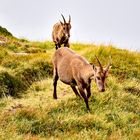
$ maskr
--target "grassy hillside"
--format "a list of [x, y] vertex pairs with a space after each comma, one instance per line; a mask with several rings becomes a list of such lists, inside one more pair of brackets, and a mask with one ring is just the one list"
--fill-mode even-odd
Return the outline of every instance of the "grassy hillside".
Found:
[[0, 35], [9, 36], [13, 36], [7, 29], [2, 27], [1, 25], [0, 28]]
[[140, 135], [140, 53], [118, 49], [112, 46], [107, 46], [101, 45], [97, 46], [93, 44], [72, 44], [71, 47], [74, 51], [83, 56], [90, 62], [97, 64], [97, 63], [94, 57], [95, 53], [99, 58], [104, 66], [109, 62], [109, 56], [112, 56], [112, 67], [107, 81], [106, 90], [103, 94], [99, 92], [93, 80], [92, 84], [92, 94], [89, 101], [91, 112], [87, 112], [84, 101], [77, 99], [69, 86], [68, 86], [58, 81], [58, 100], [53, 100], [52, 95], [53, 86], [52, 85], [52, 71], [53, 69], [51, 61], [52, 56], [55, 51], [55, 48], [52, 42], [30, 42], [24, 39], [8, 38], [5, 44], [0, 44], [0, 120], [0, 139], [14, 139], [19, 140], [28, 139], [32, 140], [59, 139], [68, 139], [72, 140], [79, 139], [79, 140], [83, 139], [88, 140], [92, 139], [99, 140], [126, 140], [130, 139], [132, 140], [139, 139]]

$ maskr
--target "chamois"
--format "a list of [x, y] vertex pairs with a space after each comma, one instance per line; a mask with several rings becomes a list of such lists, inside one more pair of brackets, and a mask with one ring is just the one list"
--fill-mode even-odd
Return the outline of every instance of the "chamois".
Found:
[[[97, 60], [99, 64], [99, 67], [94, 65], [89, 64], [89, 63], [86, 59], [81, 56], [77, 54], [69, 48], [65, 47], [64, 47], [56, 50], [53, 57], [53, 65], [54, 69], [53, 74], [53, 84], [54, 88], [53, 93], [53, 98], [56, 99], [57, 99], [57, 95], [56, 90], [57, 86], [57, 82], [59, 78], [64, 83], [70, 85], [74, 93], [81, 98], [81, 95], [84, 100], [87, 108], [89, 111], [88, 99], [91, 95], [91, 89], [90, 91], [91, 84], [91, 80], [94, 79], [99, 89], [99, 91], [104, 92], [105, 90], [105, 80], [107, 76], [109, 68], [110, 68], [110, 64], [107, 65], [107, 67], [103, 68], [98, 58], [96, 57]], [[85, 88], [87, 92], [87, 96], [85, 93]], [[78, 87], [78, 91], [77, 92], [76, 86]]]
[[71, 18], [69, 14], [69, 20], [67, 23], [63, 15], [61, 13], [61, 15], [63, 19], [64, 23], [61, 21], [57, 23], [53, 26], [52, 37], [53, 41], [55, 44], [56, 49], [60, 48], [63, 43], [64, 45], [64, 47], [69, 47], [70, 30], [71, 28]]

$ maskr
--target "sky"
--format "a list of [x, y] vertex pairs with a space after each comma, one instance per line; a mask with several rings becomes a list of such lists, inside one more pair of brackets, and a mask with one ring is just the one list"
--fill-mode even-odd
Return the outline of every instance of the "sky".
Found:
[[95, 44], [107, 44], [105, 45], [111, 44], [121, 48], [140, 51], [140, 0], [0, 0], [0, 25], [8, 29], [11, 33], [17, 37], [21, 38], [25, 38], [34, 41], [43, 41], [52, 40], [51, 36], [52, 30], [53, 25], [60, 20], [62, 21], [61, 12], [68, 22], [69, 15], [71, 15], [71, 26], [72, 24], [70, 42], [94, 43]]

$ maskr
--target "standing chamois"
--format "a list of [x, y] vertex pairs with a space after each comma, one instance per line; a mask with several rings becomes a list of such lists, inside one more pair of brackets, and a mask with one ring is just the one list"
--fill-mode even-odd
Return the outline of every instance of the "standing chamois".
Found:
[[60, 48], [63, 43], [64, 45], [64, 47], [69, 47], [70, 30], [71, 28], [71, 18], [69, 15], [69, 19], [68, 24], [66, 21], [63, 15], [61, 13], [61, 15], [63, 19], [64, 23], [60, 21], [61, 22], [56, 23], [53, 27], [52, 36], [53, 41], [55, 44], [56, 49]]
[[[81, 56], [77, 54], [70, 49], [66, 47], [64, 47], [56, 50], [54, 55], [53, 58], [54, 73], [53, 86], [54, 86], [53, 97], [55, 99], [57, 99], [57, 92], [56, 94], [57, 83], [58, 79], [59, 79], [66, 84], [70, 85], [75, 94], [81, 98], [81, 96], [82, 96], [86, 104], [87, 109], [89, 110], [88, 99], [89, 98], [91, 94], [91, 89], [90, 91], [91, 85], [91, 80], [94, 79], [99, 89], [99, 91], [104, 92], [105, 90], [105, 80], [108, 74], [108, 71], [110, 67], [110, 64], [108, 64], [108, 66], [104, 68], [102, 66], [98, 58], [96, 57], [97, 60], [99, 64], [99, 67], [89, 64], [87, 60]], [[85, 90], [87, 91], [87, 95], [85, 94]], [[76, 86], [78, 87], [78, 91], [77, 92]]]

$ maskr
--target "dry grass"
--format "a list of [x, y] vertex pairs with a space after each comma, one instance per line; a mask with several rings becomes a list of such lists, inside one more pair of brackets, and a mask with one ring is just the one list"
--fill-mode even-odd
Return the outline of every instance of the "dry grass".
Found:
[[[17, 46], [12, 48], [8, 45], [0, 50], [0, 61], [1, 65], [0, 70], [0, 79], [4, 84], [0, 84], [1, 89], [7, 89], [2, 91], [4, 93], [11, 89], [11, 85], [14, 86], [16, 93], [14, 97], [9, 94], [5, 94], [5, 96], [0, 99], [0, 139], [15, 139], [19, 140], [26, 139], [38, 140], [51, 139], [67, 139], [74, 140], [79, 139], [116, 140], [139, 139], [140, 135], [140, 58], [140, 54], [136, 52], [131, 52], [124, 50], [117, 49], [112, 46], [106, 46], [102, 45], [98, 46], [91, 44], [72, 44], [71, 48], [81, 55], [85, 57], [91, 62], [97, 64], [96, 60], [94, 59], [94, 55], [97, 55], [103, 64], [106, 65], [110, 59], [109, 56], [112, 56], [112, 68], [109, 76], [107, 80], [107, 85], [106, 92], [100, 94], [93, 80], [92, 85], [92, 95], [89, 101], [91, 111], [87, 112], [84, 101], [76, 98], [70, 87], [59, 81], [58, 84], [58, 100], [53, 100], [52, 95], [53, 88], [52, 83], [52, 68], [51, 59], [55, 50], [52, 42], [31, 42], [24, 40], [17, 40], [18, 44], [22, 44], [19, 49]], [[14, 79], [4, 82], [2, 73], [3, 71], [8, 73]], [[27, 52], [27, 48], [29, 50], [27, 55], [18, 55], [14, 52]], [[20, 87], [15, 84], [16, 79], [20, 84], [24, 85], [25, 90], [21, 90], [22, 86]], [[31, 82], [25, 81], [25, 77]]]

